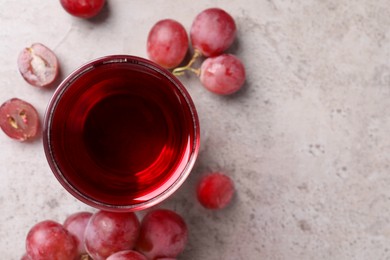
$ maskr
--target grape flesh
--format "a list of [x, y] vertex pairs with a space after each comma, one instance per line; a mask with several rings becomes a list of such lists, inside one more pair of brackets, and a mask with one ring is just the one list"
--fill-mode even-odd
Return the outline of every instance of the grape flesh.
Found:
[[28, 47], [23, 49], [20, 53], [17, 60], [18, 68], [20, 73], [25, 80], [27, 82], [31, 85], [37, 87], [50, 87], [57, 77], [58, 76], [59, 66], [58, 60], [54, 52], [44, 45], [40, 43], [35, 43]]
[[227, 175], [218, 172], [214, 172], [204, 176], [200, 181], [197, 187], [197, 196], [198, 200], [205, 208], [212, 209], [221, 209], [226, 207], [231, 201], [234, 194], [234, 185], [231, 179]]
[[150, 59], [163, 67], [168, 69], [173, 68], [180, 64], [183, 60], [186, 54], [188, 49], [189, 43], [188, 37], [185, 28], [180, 23], [174, 20], [170, 19], [166, 19], [158, 22], [153, 26], [148, 35], [147, 42], [147, 52], [149, 59]]
[[211, 8], [203, 11], [196, 16], [192, 24], [190, 31], [190, 37], [193, 47], [201, 52], [204, 56], [209, 57], [219, 55], [230, 47], [234, 40], [236, 35], [236, 25], [234, 20], [230, 14], [223, 10], [218, 8]]
[[39, 134], [40, 125], [40, 121], [38, 113], [36, 109], [29, 103], [17, 98], [13, 98], [3, 103], [0, 107], [0, 127], [6, 135], [13, 139], [20, 141], [24, 141], [28, 140], [33, 139]]
[[85, 248], [84, 239], [84, 235], [86, 227], [92, 215], [92, 213], [88, 212], [77, 212], [67, 217], [63, 225], [75, 238], [77, 242], [77, 250], [79, 255], [82, 255], [87, 253]]
[[163, 209], [157, 209], [147, 213], [144, 217], [141, 223], [141, 229], [139, 238], [137, 242], [136, 249], [150, 259], [167, 258], [175, 258], [184, 250], [188, 237], [187, 225], [181, 216], [171, 210]]
[[27, 255], [30, 259], [39, 260], [55, 259], [60, 260], [70, 260], [74, 259], [77, 255], [77, 247], [75, 238], [60, 224], [56, 222], [50, 220], [46, 220], [36, 224], [32, 227], [28, 233], [26, 240], [26, 251]]
[[246, 75], [244, 66], [239, 58], [231, 54], [223, 54], [218, 56], [205, 59], [201, 65], [200, 80], [203, 86], [210, 91], [216, 94], [224, 95], [228, 95], [238, 91], [243, 85], [245, 81]]
[[103, 7], [105, 3], [105, 0], [60, 0], [60, 2], [64, 9], [70, 14], [76, 17], [83, 18], [91, 18], [99, 14]]
[[113, 254], [106, 259], [107, 260], [148, 260], [145, 256], [138, 252], [133, 250], [123, 250], [125, 251], [120, 251]]
[[134, 246], [139, 233], [140, 225], [139, 221], [135, 214], [131, 212], [121, 213], [117, 212], [97, 211], [91, 218], [85, 230], [84, 239], [86, 249], [89, 255], [95, 260], [101, 260], [105, 259], [114, 253], [123, 250], [132, 249]]

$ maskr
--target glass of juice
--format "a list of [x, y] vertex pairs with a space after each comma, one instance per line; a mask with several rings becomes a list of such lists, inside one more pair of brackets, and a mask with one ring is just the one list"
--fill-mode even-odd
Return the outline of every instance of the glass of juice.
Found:
[[97, 59], [77, 69], [60, 84], [49, 103], [44, 119], [43, 136], [44, 149], [49, 164], [54, 174], [67, 191], [83, 202], [97, 208], [112, 211], [136, 211], [152, 206], [164, 200], [179, 188], [191, 171], [199, 151], [200, 138], [199, 121], [194, 104], [188, 92], [179, 80], [168, 71], [148, 60], [139, 57], [124, 55], [113, 55]]

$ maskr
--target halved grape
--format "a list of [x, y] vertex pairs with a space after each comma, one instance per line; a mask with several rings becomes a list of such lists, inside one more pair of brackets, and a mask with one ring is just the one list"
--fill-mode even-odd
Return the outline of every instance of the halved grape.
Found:
[[197, 196], [198, 200], [205, 208], [212, 209], [221, 209], [226, 207], [231, 201], [234, 194], [234, 185], [232, 180], [226, 175], [222, 173], [218, 172], [214, 172], [204, 176], [200, 181], [197, 187]]
[[106, 259], [107, 260], [148, 260], [145, 256], [138, 252], [133, 250], [123, 250], [125, 251], [120, 251], [113, 254]]
[[150, 259], [163, 258], [175, 258], [184, 250], [188, 237], [187, 225], [182, 217], [173, 211], [165, 209], [157, 209], [147, 213], [142, 220], [141, 225], [140, 235], [135, 248]]
[[72, 214], [66, 218], [63, 225], [76, 239], [77, 243], [78, 255], [82, 255], [87, 253], [85, 248], [84, 239], [84, 235], [86, 227], [92, 215], [92, 213], [88, 212], [77, 212], [73, 214]]
[[168, 69], [173, 68], [180, 64], [183, 60], [187, 52], [189, 45], [188, 37], [185, 29], [182, 24], [174, 20], [170, 19], [166, 19], [158, 22], [153, 26], [148, 35], [147, 42], [147, 53], [150, 59], [160, 65]]
[[7, 135], [11, 138], [21, 141], [29, 140], [34, 138], [38, 135], [40, 127], [40, 121], [38, 113], [36, 109], [29, 103], [17, 98], [13, 98], [3, 103], [0, 107], [0, 127], [4, 132]]
[[230, 14], [223, 10], [219, 8], [211, 8], [203, 11], [197, 15], [192, 24], [190, 32], [190, 36], [192, 44], [194, 48], [199, 50], [203, 55], [207, 57], [219, 55], [230, 47], [234, 40], [236, 35], [236, 25], [234, 20]]
[[75, 238], [60, 224], [51, 220], [46, 220], [36, 224], [32, 227], [28, 233], [26, 240], [26, 250], [27, 254], [30, 259], [39, 260], [55, 259], [60, 260], [69, 260], [74, 259], [77, 255], [77, 247]]
[[243, 85], [245, 81], [246, 75], [244, 66], [240, 60], [235, 56], [231, 54], [223, 54], [218, 56], [209, 58], [203, 61], [200, 71], [200, 80], [203, 86], [210, 91], [217, 94], [224, 95], [228, 95], [238, 91]]
[[123, 250], [132, 249], [134, 246], [139, 234], [140, 224], [138, 219], [134, 213], [130, 212], [121, 213], [117, 212], [97, 211], [91, 218], [85, 230], [84, 239], [87, 252], [94, 260], [101, 260], [105, 259], [114, 253]]
[[84, 18], [91, 18], [97, 15], [102, 9], [105, 3], [105, 0], [81, 0], [83, 1], [77, 0], [60, 0], [60, 2], [64, 9], [70, 14], [77, 17]]
[[22, 50], [18, 57], [17, 63], [18, 65], [19, 71], [23, 78], [30, 84], [37, 87], [49, 87], [54, 82], [58, 75], [59, 67], [58, 61], [56, 56], [53, 51], [44, 45], [40, 43], [34, 43], [29, 47]]

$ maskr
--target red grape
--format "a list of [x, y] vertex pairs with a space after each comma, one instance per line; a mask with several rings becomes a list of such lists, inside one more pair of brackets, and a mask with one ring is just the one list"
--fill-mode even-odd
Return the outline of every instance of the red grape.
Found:
[[125, 251], [120, 251], [113, 254], [106, 259], [107, 260], [148, 260], [145, 256], [138, 252], [133, 250], [123, 250]]
[[28, 257], [34, 260], [45, 260], [49, 259], [66, 260], [70, 260], [74, 259], [77, 255], [77, 247], [75, 238], [60, 224], [56, 222], [49, 220], [45, 220], [34, 225], [28, 233], [26, 240], [26, 249]]
[[24, 254], [21, 259], [22, 260], [31, 260], [31, 258], [26, 254]]
[[95, 16], [100, 12], [103, 7], [105, 3], [105, 0], [60, 0], [60, 2], [64, 9], [70, 14], [77, 17], [84, 18], [90, 18]]
[[192, 24], [190, 32], [190, 36], [193, 47], [201, 52], [205, 57], [215, 56], [221, 53], [230, 47], [234, 40], [236, 35], [236, 25], [234, 19], [225, 11], [221, 9], [217, 8], [211, 8], [203, 11], [197, 15]]
[[158, 22], [153, 26], [149, 33], [147, 41], [147, 53], [150, 59], [160, 65], [164, 67], [169, 69], [175, 67], [180, 64], [183, 60], [187, 52], [189, 44], [188, 37], [185, 28], [178, 22], [174, 20], [170, 19], [166, 19]]
[[52, 50], [40, 43], [35, 43], [30, 47], [24, 48], [19, 55], [17, 62], [20, 73], [25, 80], [30, 84], [37, 87], [48, 87], [54, 82], [58, 75], [59, 67], [58, 61], [56, 56]]
[[214, 172], [203, 177], [199, 183], [197, 190], [197, 197], [199, 201], [205, 208], [212, 209], [221, 209], [227, 206], [231, 201], [234, 194], [234, 186], [232, 180], [226, 175], [218, 172]]
[[184, 249], [188, 238], [188, 232], [186, 224], [182, 217], [173, 211], [164, 209], [158, 209], [149, 212], [145, 215], [141, 223], [140, 235], [136, 246], [137, 250], [144, 254], [147, 257], [151, 259], [162, 258], [166, 257], [173, 258], [177, 257]]
[[79, 255], [86, 254], [86, 251], [84, 241], [84, 235], [86, 227], [92, 215], [92, 213], [88, 212], [77, 212], [67, 217], [63, 225], [76, 239], [78, 248], [78, 253]]
[[12, 138], [20, 141], [24, 141], [35, 138], [38, 134], [40, 127], [40, 122], [38, 113], [36, 109], [29, 103], [25, 101], [21, 100], [17, 98], [13, 98], [3, 103], [0, 107], [0, 127], [4, 132], [7, 135]]
[[231, 94], [239, 90], [244, 84], [246, 75], [244, 66], [240, 60], [235, 56], [231, 54], [224, 54], [204, 60], [201, 66], [200, 77], [201, 82], [204, 87], [210, 91], [214, 93], [222, 95], [226, 95]]
[[116, 212], [98, 211], [91, 218], [86, 228], [84, 236], [85, 246], [88, 253], [95, 260], [102, 260], [114, 253], [123, 250], [132, 249], [134, 246], [139, 233], [140, 225], [139, 221], [135, 214], [131, 212], [120, 213]]

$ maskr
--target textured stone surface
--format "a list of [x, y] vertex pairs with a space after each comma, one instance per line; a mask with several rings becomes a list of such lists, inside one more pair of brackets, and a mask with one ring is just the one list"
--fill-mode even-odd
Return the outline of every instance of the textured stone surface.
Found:
[[[146, 35], [155, 22], [163, 18], [177, 19], [189, 30], [194, 15], [207, 7], [218, 6], [228, 11], [237, 20], [238, 38], [230, 51], [242, 59], [247, 69], [247, 81], [244, 89], [231, 97], [220, 97], [207, 92], [193, 74], [182, 77], [198, 108], [202, 130], [202, 146], [199, 159], [191, 175], [177, 193], [159, 206], [173, 209], [184, 215], [190, 229], [189, 244], [180, 259], [192, 260], [209, 259], [245, 260], [270, 259], [390, 259], [390, 139], [388, 135], [390, 127], [390, 7], [387, 0], [310, 0], [304, 1], [280, 0], [206, 1], [120, 0], [110, 1], [101, 16], [90, 21], [74, 18], [63, 11], [58, 1], [18, 0], [0, 0], [0, 103], [14, 96], [24, 99], [36, 106], [42, 117], [53, 90], [40, 90], [27, 85], [18, 73], [15, 61], [20, 50], [34, 42], [41, 42], [55, 50], [62, 65], [62, 77], [89, 60], [103, 55], [122, 53], [146, 57]], [[22, 144], [9, 139], [0, 132], [0, 251], [3, 259], [19, 259], [24, 251], [24, 239], [29, 228], [39, 220], [52, 219], [62, 222], [66, 216], [78, 210], [94, 210], [71, 197], [54, 178], [45, 160], [41, 140], [28, 144]], [[205, 210], [196, 202], [194, 187], [202, 174], [214, 170], [222, 170], [234, 179], [238, 192], [229, 208], [217, 212]]]

